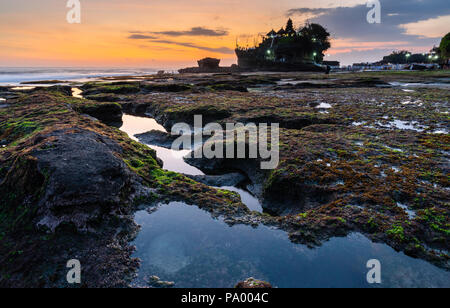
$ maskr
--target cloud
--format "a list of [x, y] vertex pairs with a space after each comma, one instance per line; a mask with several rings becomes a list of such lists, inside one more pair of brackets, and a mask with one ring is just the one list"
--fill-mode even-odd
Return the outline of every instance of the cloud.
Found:
[[345, 6], [330, 8], [294, 8], [285, 12], [296, 14], [316, 14], [310, 21], [320, 23], [327, 27], [334, 36], [341, 38], [350, 38], [368, 41], [414, 40], [423, 38], [418, 35], [406, 32], [402, 25], [416, 22], [445, 15], [450, 15], [450, 8], [448, 5], [448, 0], [385, 0], [380, 0], [381, 4], [382, 16], [381, 24], [369, 24], [366, 19], [367, 14], [370, 9], [365, 4], [343, 7]]
[[145, 39], [154, 39], [158, 37], [148, 35], [138, 34], [133, 34], [128, 37], [130, 39], [140, 40]]
[[442, 38], [449, 30], [448, 25], [450, 25], [450, 14], [445, 16], [440, 16], [436, 18], [433, 18], [413, 23], [408, 23], [399, 26], [404, 30], [406, 34], [411, 35], [415, 35], [420, 36], [426, 38]]
[[139, 31], [134, 31], [130, 33], [137, 34], [145, 34], [158, 35], [175, 37], [184, 36], [200, 36], [217, 37], [221, 37], [226, 36], [230, 33], [226, 30], [222, 29], [216, 29], [216, 30], [203, 27], [194, 27], [188, 30], [178, 31], [149, 31], [145, 32]]
[[200, 36], [219, 37], [228, 35], [228, 30], [215, 30], [202, 27], [194, 27], [189, 30], [183, 31], [158, 31], [160, 32], [150, 31], [145, 32], [143, 31], [130, 31], [129, 34], [128, 39], [137, 40], [146, 40], [151, 43], [156, 43], [179, 46], [207, 51], [224, 54], [234, 54], [234, 50], [230, 48], [226, 47], [209, 47], [188, 42], [181, 42], [165, 39], [164, 37], [196, 36]]
[[329, 8], [295, 8], [287, 11], [286, 15], [288, 16], [297, 15], [312, 15], [317, 16], [326, 13], [330, 10], [332, 10]]
[[[334, 39], [329, 54], [347, 64], [363, 61], [379, 61], [383, 56], [397, 49], [407, 49], [413, 52], [425, 52], [431, 49], [434, 45], [439, 44], [440, 39], [448, 30], [448, 24], [450, 24], [450, 7], [447, 0], [380, 0], [381, 6], [381, 24], [368, 24], [366, 17], [371, 8], [367, 7], [366, 2], [342, 4], [336, 7], [318, 8], [298, 7], [285, 11], [286, 15], [298, 15], [303, 17], [307, 16], [311, 22], [320, 23], [328, 29]], [[336, 40], [341, 40], [340, 44], [336, 45]]]
[[158, 43], [172, 45], [180, 46], [202, 50], [218, 53], [227, 54], [234, 54], [234, 50], [230, 48], [226, 47], [209, 47], [187, 42], [180, 42], [168, 40], [158, 39], [154, 39], [156, 40], [150, 40], [150, 42], [154, 43]]

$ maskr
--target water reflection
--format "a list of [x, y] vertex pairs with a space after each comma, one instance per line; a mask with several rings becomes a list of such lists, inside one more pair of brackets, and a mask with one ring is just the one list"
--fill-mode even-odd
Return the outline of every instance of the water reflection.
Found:
[[201, 287], [205, 288], [224, 287], [232, 287], [237, 282], [249, 277], [253, 277], [269, 281], [277, 287], [371, 287], [366, 280], [367, 269], [366, 264], [369, 259], [379, 259], [382, 265], [382, 287], [450, 287], [450, 274], [424, 261], [411, 258], [396, 252], [385, 244], [373, 243], [360, 234], [352, 234], [346, 238], [333, 238], [318, 249], [309, 249], [304, 246], [291, 243], [285, 232], [262, 226], [256, 228], [240, 225], [230, 227], [221, 220], [213, 220], [209, 214], [195, 207], [178, 202], [171, 202], [152, 214], [145, 211], [137, 212], [134, 220], [143, 227], [133, 243], [137, 249], [134, 255], [142, 260], [135, 284], [143, 286], [145, 277], [156, 275], [163, 280], [174, 281], [177, 287]]
[[[147, 145], [156, 151], [157, 157], [163, 161], [163, 168], [166, 170], [191, 175], [205, 175], [202, 171], [186, 163], [183, 158], [185, 156], [191, 152], [190, 150], [175, 151], [173, 150], [153, 145]], [[154, 119], [150, 118], [140, 117], [128, 115], [123, 115], [123, 124], [120, 129], [128, 134], [130, 138], [136, 141], [140, 141], [134, 136], [136, 135], [148, 132], [152, 130], [156, 130], [166, 132], [165, 128], [156, 122]]]
[[156, 122], [153, 118], [140, 117], [124, 114], [122, 118], [123, 124], [120, 129], [128, 134], [131, 139], [138, 141], [135, 135], [144, 133], [148, 132], [152, 130], [157, 130], [166, 132], [165, 128], [161, 125]]
[[157, 155], [163, 162], [163, 168], [166, 170], [185, 174], [190, 175], [205, 175], [201, 170], [186, 163], [183, 158], [185, 156], [191, 152], [191, 150], [186, 150], [176, 151], [169, 149], [152, 145], [148, 146], [156, 151]]
[[243, 189], [235, 187], [230, 186], [226, 186], [224, 187], [220, 187], [220, 189], [226, 190], [238, 193], [241, 197], [242, 202], [252, 211], [256, 211], [262, 213], [263, 209], [261, 204], [257, 198], [247, 191]]

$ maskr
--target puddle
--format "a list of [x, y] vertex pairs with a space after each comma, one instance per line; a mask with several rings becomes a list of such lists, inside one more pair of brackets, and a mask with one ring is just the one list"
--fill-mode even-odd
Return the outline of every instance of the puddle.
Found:
[[[147, 145], [156, 151], [157, 155], [163, 162], [163, 167], [165, 170], [192, 175], [204, 175], [204, 173], [198, 169], [186, 163], [183, 158], [185, 156], [191, 152], [190, 150], [175, 151], [173, 150], [153, 145]], [[128, 115], [123, 115], [123, 124], [120, 128], [120, 130], [125, 132], [134, 140], [139, 142], [135, 135], [144, 133], [155, 130], [167, 132], [164, 127], [151, 118], [140, 117]]]
[[254, 87], [252, 88], [247, 88], [247, 91], [250, 93], [260, 93], [265, 91], [266, 90], [262, 87], [257, 87], [259, 88]]
[[396, 87], [415, 88], [441, 88], [450, 89], [450, 83], [409, 83], [393, 82], [388, 83], [392, 86]]
[[410, 210], [408, 206], [404, 204], [398, 202], [397, 205], [399, 207], [403, 209], [408, 215], [409, 219], [413, 219], [416, 218], [417, 215], [416, 214], [414, 211]]
[[8, 104], [3, 104], [1, 103], [6, 102], [6, 99], [2, 98], [0, 98], [0, 108], [4, 108], [8, 107]]
[[449, 131], [445, 130], [436, 130], [431, 133], [433, 134], [449, 134]]
[[81, 95], [83, 91], [81, 89], [77, 88], [73, 88], [71, 90], [72, 92], [72, 96], [76, 98], [80, 98], [82, 99], [85, 98]]
[[179, 97], [175, 97], [174, 96], [173, 101], [177, 103], [187, 104], [191, 104], [195, 103], [195, 102], [188, 98], [184, 97], [183, 97], [177, 96]]
[[147, 145], [156, 151], [157, 157], [163, 161], [163, 168], [166, 170], [185, 174], [190, 175], [204, 175], [204, 173], [199, 169], [188, 164], [184, 161], [183, 157], [189, 154], [192, 150], [186, 150], [176, 151], [169, 149], [157, 146], [151, 145]]
[[403, 153], [404, 151], [403, 149], [391, 147], [386, 145], [384, 147], [395, 152], [398, 152]]
[[396, 173], [398, 173], [402, 170], [399, 168], [394, 166], [390, 168]]
[[317, 249], [310, 249], [305, 246], [291, 243], [285, 232], [264, 226], [256, 228], [243, 225], [228, 226], [222, 219], [214, 219], [207, 213], [194, 206], [189, 206], [180, 202], [174, 202], [162, 206], [152, 214], [142, 211], [136, 213], [135, 220], [142, 228], [134, 242], [137, 251], [132, 255], [141, 259], [141, 265], [134, 286], [146, 286], [145, 279], [155, 274], [165, 281], [174, 281], [178, 288], [209, 288], [232, 287], [239, 281], [251, 277], [268, 281], [279, 288], [300, 287], [373, 287], [366, 282], [367, 271], [366, 264], [369, 259], [378, 259], [382, 265], [382, 287], [450, 287], [450, 274], [424, 261], [407, 257], [402, 253], [398, 253], [385, 244], [373, 243], [362, 235], [354, 233], [345, 238], [333, 238]]
[[415, 121], [411, 122], [399, 120], [395, 120], [393, 121], [388, 123], [387, 125], [382, 123], [376, 123], [380, 126], [386, 128], [391, 128], [403, 130], [413, 130], [419, 132], [421, 132], [425, 130], [423, 128], [419, 126], [419, 123]]
[[262, 213], [263, 209], [261, 204], [257, 198], [247, 191], [246, 190], [235, 187], [223, 186], [225, 187], [219, 187], [219, 189], [226, 190], [238, 193], [241, 197], [242, 202], [252, 211], [256, 211]]
[[[366, 125], [366, 122], [352, 122], [352, 126], [364, 126], [368, 128], [374, 128], [393, 129], [406, 130], [410, 130], [418, 132], [423, 132], [430, 127], [422, 125], [416, 121], [410, 121], [395, 120], [386, 123], [382, 122], [376, 122], [376, 127], [371, 125]], [[436, 134], [449, 134], [448, 130], [442, 129], [438, 129], [427, 133]], [[384, 119], [388, 119], [386, 116]], [[398, 149], [393, 149], [396, 150]]]
[[318, 109], [328, 109], [332, 108], [332, 105], [331, 105], [327, 103], [322, 103], [320, 104], [314, 108]]
[[281, 86], [284, 85], [292, 85], [305, 84], [309, 84], [324, 85], [330, 83], [327, 81], [332, 81], [336, 79], [324, 80], [326, 81], [320, 80], [313, 80], [315, 79], [309, 80], [304, 80], [286, 79], [282, 79], [282, 80], [275, 82], [278, 83], [276, 84]]
[[167, 132], [165, 128], [161, 125], [157, 123], [154, 119], [150, 118], [134, 116], [130, 115], [124, 114], [122, 118], [123, 124], [120, 129], [122, 131], [127, 133], [132, 140], [138, 141], [135, 135], [144, 133], [148, 132], [152, 130], [156, 130], [160, 131]]
[[423, 106], [423, 102], [419, 101], [421, 100], [415, 101], [408, 101], [410, 100], [401, 102], [402, 105], [415, 105], [420, 107]]
[[10, 89], [14, 91], [19, 91], [32, 90], [36, 88], [37, 87], [25, 86], [22, 86], [18, 87], [14, 87]]

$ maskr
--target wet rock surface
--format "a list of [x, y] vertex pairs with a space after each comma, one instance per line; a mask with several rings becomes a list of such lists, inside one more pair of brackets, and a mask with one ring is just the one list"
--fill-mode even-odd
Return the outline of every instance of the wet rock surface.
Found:
[[[133, 248], [128, 244], [138, 230], [131, 217], [138, 207], [179, 200], [208, 211], [214, 217], [222, 216], [227, 224], [269, 225], [285, 230], [292, 241], [314, 247], [333, 237], [345, 236], [354, 231], [362, 233], [374, 241], [383, 242], [408, 255], [428, 261], [449, 270], [449, 156], [450, 150], [448, 108], [449, 90], [437, 88], [416, 88], [410, 92], [399, 86], [389, 87], [392, 82], [431, 82], [448, 77], [445, 72], [406, 73], [365, 74], [333, 74], [327, 79], [322, 75], [289, 73], [248, 75], [232, 74], [197, 76], [185, 75], [149, 76], [137, 82], [87, 83], [81, 88], [87, 100], [72, 98], [69, 86], [17, 91], [2, 87], [0, 97], [8, 98], [8, 106], [0, 109], [0, 216], [0, 286], [65, 286], [66, 261], [79, 257], [85, 272], [84, 286], [127, 286], [140, 262], [131, 258]], [[215, 121], [221, 124], [231, 122], [280, 123], [280, 163], [275, 170], [261, 171], [259, 159], [187, 159], [209, 176], [189, 177], [162, 169], [154, 151], [104, 123], [119, 120], [123, 110], [129, 113], [153, 117], [169, 131], [174, 123], [183, 122], [193, 125], [193, 115], [202, 114], [204, 124]], [[250, 212], [237, 194], [211, 188], [217, 184], [234, 184], [243, 177], [251, 180], [250, 190], [263, 201], [264, 209], [272, 215]], [[152, 143], [169, 144], [167, 135], [151, 133]], [[242, 174], [218, 176], [235, 170]], [[240, 86], [258, 90], [246, 92]], [[48, 269], [49, 262], [58, 266]]]
[[[124, 197], [132, 191], [139, 185], [137, 177], [130, 172], [125, 163], [113, 154], [123, 151], [118, 144], [108, 138], [87, 130], [72, 131], [68, 130], [55, 131], [48, 135], [38, 136], [37, 141], [43, 140], [45, 144], [43, 148], [36, 149], [29, 154], [37, 159], [37, 169], [46, 174], [46, 190], [39, 203], [38, 219], [37, 228], [47, 228], [52, 231], [62, 224], [73, 224], [78, 231], [87, 230], [89, 224], [99, 219], [103, 213], [107, 213], [114, 210], [122, 202], [126, 201]], [[45, 142], [45, 140], [53, 140], [53, 142]]]
[[244, 281], [238, 283], [235, 287], [235, 288], [240, 289], [259, 289], [259, 288], [263, 289], [267, 289], [272, 288], [272, 285], [269, 283], [264, 281], [258, 280], [254, 278], [249, 278]]
[[[333, 235], [344, 235], [353, 230], [361, 231], [375, 240], [384, 242], [410, 255], [426, 259], [448, 268], [448, 255], [440, 253], [441, 249], [448, 250], [448, 214], [443, 201], [448, 199], [448, 182], [445, 178], [448, 152], [448, 91], [439, 88], [405, 91], [401, 88], [388, 86], [396, 81], [429, 83], [441, 77], [440, 73], [416, 75], [409, 73], [335, 74], [327, 78], [317, 75], [286, 75], [278, 77], [279, 81], [293, 82], [305, 80], [298, 90], [291, 86], [266, 86], [250, 93], [185, 93], [182, 97], [165, 94], [133, 97], [133, 106], [149, 116], [154, 117], [169, 130], [174, 122], [191, 122], [194, 114], [202, 114], [202, 110], [226, 110], [230, 116], [212, 118], [220, 123], [235, 122], [280, 123], [280, 165], [270, 173], [261, 172], [258, 160], [187, 158], [187, 162], [208, 174], [216, 174], [222, 170], [240, 170], [252, 180], [251, 191], [264, 200], [265, 211], [284, 218], [275, 219], [263, 217], [260, 221], [272, 223], [290, 231], [292, 240], [307, 244], [316, 245]], [[410, 210], [418, 214], [411, 220]], [[309, 80], [314, 80], [314, 85], [308, 84]]]
[[112, 124], [121, 123], [123, 114], [122, 108], [119, 104], [115, 103], [105, 103], [101, 104], [87, 104], [77, 107], [77, 110], [81, 113], [86, 114], [95, 118], [107, 124]]
[[152, 276], [148, 278], [148, 283], [151, 287], [158, 288], [171, 288], [175, 286], [175, 282], [163, 281], [157, 276]]
[[139, 141], [143, 143], [148, 144], [154, 145], [167, 148], [171, 148], [173, 143], [179, 136], [174, 136], [162, 131], [154, 130], [153, 130], [146, 133], [142, 134], [135, 135], [135, 137], [139, 139]]
[[207, 184], [205, 185], [217, 187], [228, 186], [237, 186], [241, 183], [245, 181], [247, 178], [243, 175], [239, 173], [230, 173], [228, 174], [212, 176], [214, 175], [199, 175], [195, 176], [191, 175], [186, 175], [190, 178], [200, 183]]
[[0, 245], [0, 286], [10, 287], [53, 286], [69, 286], [65, 278], [67, 273], [66, 264], [69, 259], [79, 259], [83, 269], [83, 284], [79, 287], [127, 287], [139, 262], [131, 257], [133, 250], [128, 244], [138, 231], [132, 215], [139, 204], [174, 199], [185, 199], [213, 212], [222, 213], [246, 212], [246, 209], [237, 196], [229, 195], [175, 173], [162, 170], [154, 150], [133, 141], [116, 129], [82, 115], [79, 111], [82, 104], [94, 104], [90, 101], [72, 98], [59, 91], [42, 89], [31, 94], [21, 94], [21, 100], [12, 101], [4, 113], [0, 113], [0, 134], [4, 147], [0, 148], [0, 193], [1, 209], [0, 233], [2, 238]]

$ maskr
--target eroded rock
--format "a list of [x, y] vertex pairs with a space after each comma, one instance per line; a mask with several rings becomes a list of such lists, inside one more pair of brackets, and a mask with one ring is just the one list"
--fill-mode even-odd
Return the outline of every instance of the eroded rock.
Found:
[[259, 289], [257, 288], [267, 289], [272, 288], [272, 285], [269, 283], [264, 281], [258, 280], [254, 278], [249, 278], [244, 281], [238, 283], [235, 287], [235, 288], [242, 289]]

